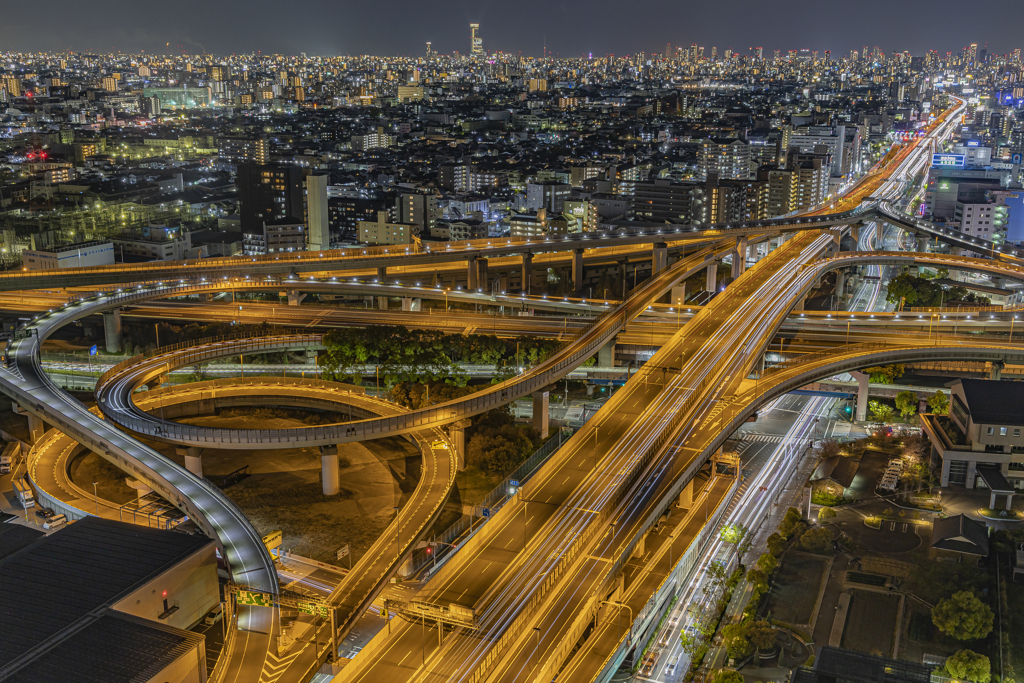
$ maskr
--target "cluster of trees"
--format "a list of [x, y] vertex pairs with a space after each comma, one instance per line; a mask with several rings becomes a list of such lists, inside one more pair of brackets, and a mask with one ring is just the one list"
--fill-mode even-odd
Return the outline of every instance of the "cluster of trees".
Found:
[[928, 278], [903, 273], [890, 281], [887, 288], [887, 301], [896, 304], [902, 303], [907, 306], [926, 307], [935, 307], [951, 303], [967, 303], [979, 305], [988, 305], [990, 301], [989, 297], [980, 296], [969, 292], [966, 288], [959, 286], [946, 287]]
[[[905, 420], [918, 413], [919, 397], [914, 391], [900, 391], [895, 398], [895, 409], [887, 404], [874, 400], [870, 400], [868, 406], [872, 419], [879, 422], [887, 422], [893, 420], [898, 409], [901, 417]], [[939, 391], [927, 399], [927, 403], [931, 412], [938, 415], [948, 415], [949, 398], [944, 392]]]
[[738, 623], [730, 624], [722, 629], [723, 643], [726, 647], [728, 655], [737, 660], [744, 658], [753, 653], [755, 649], [760, 652], [767, 652], [774, 648], [778, 631], [767, 621], [744, 620]]
[[[972, 590], [963, 590], [954, 593], [949, 597], [938, 602], [932, 610], [932, 622], [944, 634], [961, 641], [977, 640], [987, 637], [993, 629], [994, 613], [990, 606], [981, 601]], [[975, 683], [989, 683], [991, 676], [990, 658], [967, 649], [962, 649], [947, 659], [946, 664], [937, 671], [955, 679]]]
[[411, 330], [403, 326], [374, 326], [361, 329], [336, 329], [324, 336], [326, 351], [320, 363], [329, 378], [361, 382], [362, 366], [372, 365], [378, 368], [383, 383], [390, 387], [398, 383], [441, 382], [461, 387], [465, 386], [468, 379], [459, 367], [459, 363], [504, 366], [495, 378], [499, 381], [514, 374], [516, 365], [529, 366], [541, 362], [558, 348], [559, 342], [528, 337], [519, 341], [502, 339], [491, 335], [459, 335], [430, 330]]
[[892, 364], [888, 365], [869, 367], [864, 370], [869, 376], [869, 381], [873, 383], [886, 384], [892, 384], [897, 379], [903, 376], [906, 367], [902, 364]]
[[499, 409], [484, 414], [467, 434], [466, 459], [467, 466], [475, 467], [486, 473], [505, 476], [532, 454], [538, 445], [535, 432], [515, 426], [511, 415], [507, 410]]
[[745, 569], [741, 564], [730, 574], [722, 562], [714, 561], [707, 568], [707, 580], [702, 590], [706, 598], [700, 602], [700, 612], [696, 620], [696, 631], [691, 635], [684, 630], [681, 636], [681, 643], [684, 650], [691, 657], [691, 671], [695, 671], [700, 665], [709, 648], [710, 639], [716, 631], [735, 588], [744, 575]]

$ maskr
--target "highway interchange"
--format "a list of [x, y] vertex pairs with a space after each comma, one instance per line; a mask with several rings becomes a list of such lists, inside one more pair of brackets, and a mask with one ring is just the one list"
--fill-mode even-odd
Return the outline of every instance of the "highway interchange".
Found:
[[[0, 389], [31, 412], [143, 480], [188, 514], [218, 543], [236, 582], [277, 593], [278, 575], [253, 529], [222, 493], [84, 409], [55, 385], [41, 366], [40, 344], [60, 326], [114, 306], [135, 306], [134, 316], [177, 315], [184, 319], [266, 319], [266, 304], [155, 302], [194, 293], [267, 288], [333, 292], [338, 276], [417, 277], [416, 272], [461, 271], [486, 257], [495, 269], [503, 258], [523, 268], [549, 260], [581, 270], [584, 262], [638, 257], [655, 249], [652, 275], [623, 302], [545, 301], [492, 292], [461, 294], [476, 306], [554, 309], [553, 314], [516, 317], [469, 313], [393, 313], [271, 305], [271, 318], [290, 327], [401, 323], [461, 332], [549, 335], [567, 342], [550, 360], [461, 404], [349, 424], [304, 440], [314, 445], [437, 428], [527, 395], [566, 375], [611, 340], [658, 347], [653, 356], [423, 588], [416, 599], [446, 607], [452, 603], [473, 610], [472, 628], [398, 617], [341, 671], [339, 680], [485, 681], [549, 680], [562, 669], [574, 680], [593, 680], [615, 669], [661, 606], [650, 602], [670, 581], [687, 582], [679, 558], [698, 568], [721, 551], [712, 530], [719, 517], [751, 524], [768, 511], [766, 496], [731, 496], [739, 482], [706, 463], [754, 410], [810, 380], [890, 358], [1021, 358], [1021, 349], [1001, 336], [1013, 315], [986, 322], [994, 338], [939, 336], [940, 325], [981, 325], [980, 319], [938, 321], [925, 337], [924, 318], [877, 316], [881, 285], [860, 286], [852, 301], [869, 315], [793, 314], [794, 308], [827, 270], [862, 263], [889, 268], [911, 262], [954, 265], [964, 260], [940, 255], [836, 253], [844, 225], [880, 219], [859, 231], [862, 247], [876, 228], [885, 247], [895, 244], [888, 223], [996, 258], [969, 267], [1020, 280], [1020, 255], [1012, 250], [951, 234], [900, 213], [891, 203], [927, 160], [934, 142], [951, 132], [963, 102], [938, 119], [932, 130], [833, 203], [801, 216], [741, 226], [623, 233], [571, 240], [459, 245], [416, 253], [389, 247], [294, 260], [267, 259], [66, 272], [55, 286], [88, 288], [117, 283], [126, 289], [89, 295], [73, 289], [24, 297], [25, 308], [60, 299], [62, 305], [25, 325], [8, 349]], [[653, 304], [679, 282], [736, 249], [737, 235], [754, 244], [781, 232], [785, 240], [711, 300], [686, 312]], [[277, 610], [250, 609], [239, 612], [240, 634], [228, 658], [228, 680], [242, 681], [274, 659]], [[806, 441], [810, 416], [828, 412], [827, 400], [803, 401], [793, 434], [769, 454], [741, 491], [781, 488], [798, 460], [793, 444]], [[126, 364], [114, 394], [99, 403], [107, 417], [145, 412], [130, 405], [133, 390], [175, 365], [166, 358], [153, 356]], [[383, 542], [371, 561], [381, 566], [358, 591], [340, 583], [331, 600], [364, 611], [406, 551]], [[839, 346], [836, 351], [794, 358], [752, 381], [751, 372], [779, 334], [803, 345], [790, 351]], [[456, 295], [439, 287], [359, 282], [358, 295], [410, 299]], [[673, 518], [669, 537], [651, 531], [691, 481], [708, 484], [686, 516]], [[7, 291], [39, 289], [36, 275], [7, 274], [0, 281]], [[699, 595], [696, 582], [682, 590], [674, 614], [685, 615]], [[658, 249], [683, 251], [676, 264], [658, 263]], [[309, 666], [293, 666], [286, 680], [308, 680]], [[636, 628], [618, 627], [627, 605]], [[681, 655], [673, 646], [663, 661], [679, 664]], [[919, 328], [915, 336], [890, 331], [905, 325]], [[409, 539], [420, 536], [431, 516], [426, 514]], [[232, 346], [201, 357], [212, 358], [237, 352]], [[187, 446], [201, 443], [179, 433], [173, 439]], [[181, 362], [206, 351], [192, 348]], [[131, 428], [150, 434], [138, 421]]]

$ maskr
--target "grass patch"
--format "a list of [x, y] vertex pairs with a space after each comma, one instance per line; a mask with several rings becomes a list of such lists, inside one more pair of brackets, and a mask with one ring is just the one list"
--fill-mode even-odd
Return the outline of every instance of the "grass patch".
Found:
[[864, 518], [864, 524], [870, 528], [878, 530], [880, 529], [882, 520], [881, 517], [874, 516]]
[[1024, 512], [1013, 510], [1003, 510], [988, 508], [980, 508], [977, 513], [984, 517], [1004, 521], [1020, 521], [1024, 520]]
[[783, 558], [776, 577], [776, 582], [769, 594], [769, 609], [774, 618], [789, 624], [808, 624], [812, 619], [818, 596], [823, 575], [828, 562], [828, 558], [800, 553], [789, 552]]

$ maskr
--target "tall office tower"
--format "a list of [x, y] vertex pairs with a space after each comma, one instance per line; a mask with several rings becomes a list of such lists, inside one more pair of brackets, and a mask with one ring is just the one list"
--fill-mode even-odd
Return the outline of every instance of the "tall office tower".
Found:
[[426, 55], [429, 56], [432, 54], [432, 44], [429, 40], [426, 43]]
[[729, 61], [733, 54], [731, 48], [727, 48], [724, 50], [724, 54], [723, 56], [725, 61]]
[[672, 52], [671, 43], [667, 43], [664, 55], [666, 59], [671, 59], [672, 57]]
[[781, 51], [777, 49], [775, 50], [774, 51], [774, 61], [777, 62], [780, 60], [781, 55]]
[[718, 56], [717, 47], [712, 46], [714, 47], [711, 48], [710, 57], [711, 61], [716, 61]]
[[471, 33], [471, 56], [476, 57], [483, 57], [484, 53], [482, 46], [482, 39], [477, 34], [480, 25], [476, 23], [470, 23]]
[[1017, 49], [1013, 50], [1011, 58], [1012, 62], [1016, 64], [1021, 64], [1021, 49]]
[[831, 61], [831, 52], [830, 50], [826, 50], [824, 54], [824, 59], [827, 64]]
[[318, 251], [330, 248], [328, 201], [328, 175], [310, 175], [305, 177], [306, 195], [306, 229], [307, 249], [311, 251]]
[[850, 59], [852, 62], [856, 62], [858, 60], [859, 56], [858, 52], [855, 50], [851, 50], [850, 55]]
[[978, 55], [978, 48], [977, 44], [972, 44], [968, 47], [967, 60], [970, 64], [976, 63]]
[[755, 50], [755, 58], [759, 60], [763, 60], [763, 47], [756, 47]]
[[865, 60], [869, 60], [870, 58], [870, 53], [867, 45], [864, 45], [862, 51], [862, 55]]
[[690, 48], [690, 52], [689, 57], [691, 61], [697, 61], [698, 57], [698, 47], [696, 44], [692, 44]]

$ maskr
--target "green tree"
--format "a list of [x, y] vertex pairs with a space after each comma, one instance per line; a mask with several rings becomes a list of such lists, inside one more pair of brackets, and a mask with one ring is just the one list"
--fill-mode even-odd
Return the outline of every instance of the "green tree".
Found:
[[752, 653], [755, 648], [747, 636], [748, 628], [748, 622], [739, 622], [722, 627], [722, 631], [723, 644], [726, 646], [729, 657], [736, 659], [741, 659]]
[[720, 535], [724, 542], [733, 546], [738, 555], [742, 555], [742, 547], [745, 545], [744, 542], [748, 535], [748, 529], [743, 525], [739, 523], [732, 525], [727, 525], [721, 530]]
[[917, 394], [911, 391], [902, 391], [897, 394], [895, 401], [896, 407], [900, 412], [902, 417], [906, 418], [916, 413], [918, 408], [918, 398]]
[[680, 636], [681, 645], [683, 650], [692, 657], [699, 647], [704, 643], [704, 639], [697, 634], [689, 634], [684, 630]]
[[947, 415], [949, 407], [949, 399], [947, 395], [940, 390], [927, 399], [927, 403], [933, 414], [940, 415]]
[[767, 540], [767, 549], [772, 556], [777, 557], [781, 555], [785, 550], [787, 544], [785, 539], [777, 532], [770, 534]]
[[753, 568], [747, 571], [746, 578], [749, 584], [756, 585], [760, 585], [767, 586], [768, 580], [768, 574], [762, 570], [757, 568]]
[[756, 564], [757, 568], [764, 572], [767, 575], [772, 573], [778, 565], [778, 561], [775, 556], [765, 553], [760, 556]]
[[800, 544], [804, 549], [817, 554], [824, 554], [828, 553], [832, 546], [832, 535], [830, 529], [819, 527], [804, 532], [800, 537]]
[[729, 670], [720, 670], [714, 674], [713, 678], [709, 679], [710, 683], [744, 683], [745, 679], [743, 675], [737, 671]]
[[903, 376], [906, 367], [902, 364], [889, 364], [891, 365], [869, 367], [864, 370], [869, 376], [869, 381], [874, 383], [891, 384], [897, 379]]
[[786, 512], [782, 521], [780, 522], [778, 530], [781, 536], [786, 539], [792, 538], [801, 534], [807, 528], [807, 524], [803, 519], [799, 511], [793, 507], [789, 507]]
[[940, 671], [944, 669], [946, 674], [955, 679], [970, 681], [974, 683], [988, 683], [991, 678], [991, 665], [988, 657], [974, 652], [965, 648], [949, 657]]
[[771, 650], [775, 645], [778, 632], [768, 621], [758, 621], [750, 624], [747, 634], [747, 637], [757, 650], [763, 652]]
[[830, 507], [821, 507], [818, 512], [818, 520], [824, 523], [836, 517], [837, 513]]
[[993, 627], [994, 615], [990, 607], [977, 598], [972, 591], [958, 591], [948, 598], [938, 602], [932, 611], [932, 621], [943, 633], [959, 640], [974, 640], [986, 637], [991, 631]]
[[888, 422], [893, 418], [895, 410], [886, 404], [882, 404], [876, 400], [870, 400], [868, 406], [872, 419], [877, 422]]

